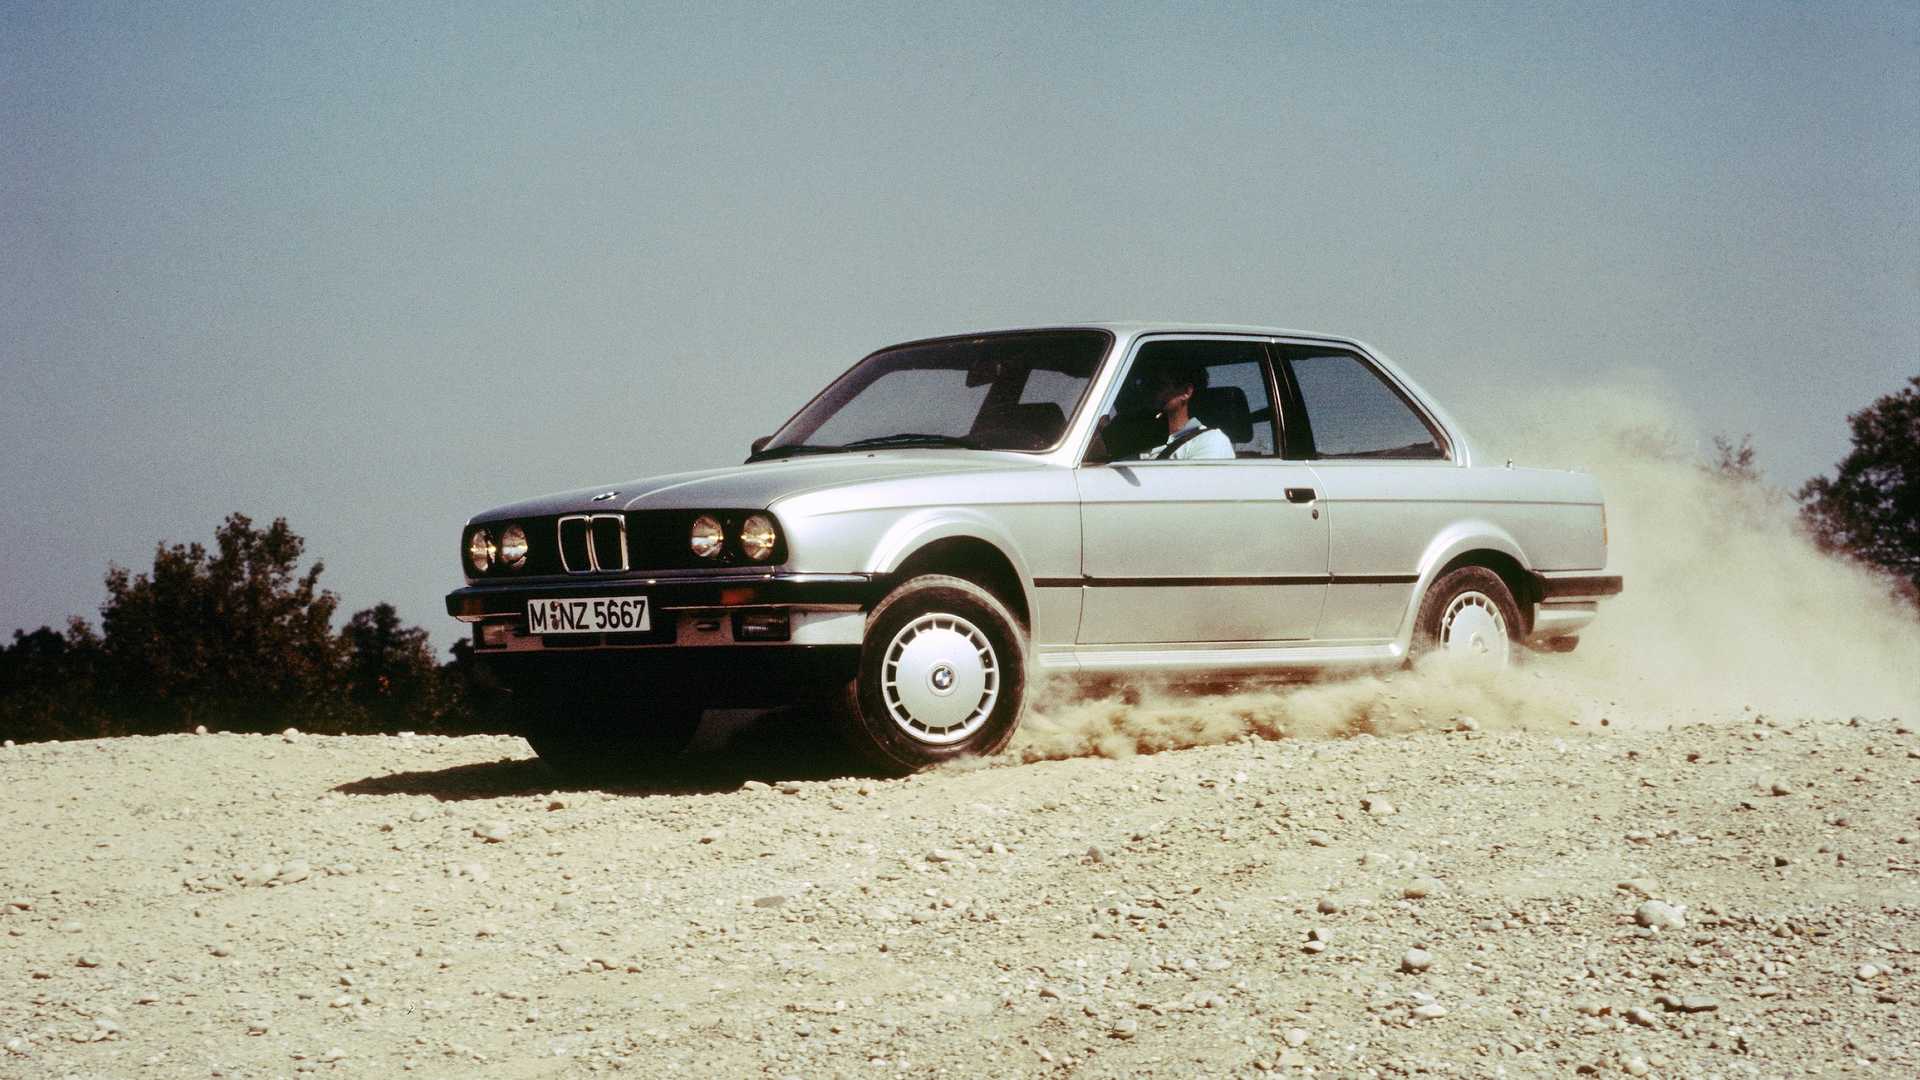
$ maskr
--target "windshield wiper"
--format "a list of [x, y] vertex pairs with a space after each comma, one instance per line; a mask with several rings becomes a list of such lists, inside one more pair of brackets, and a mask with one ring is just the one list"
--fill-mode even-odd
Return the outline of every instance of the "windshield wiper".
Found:
[[988, 449], [975, 440], [956, 436], [927, 433], [896, 433], [854, 440], [842, 445], [792, 444], [769, 448], [748, 457], [747, 464], [806, 454], [828, 454], [882, 448], [938, 447], [977, 450]]
[[891, 447], [910, 447], [919, 446], [969, 449], [974, 451], [986, 448], [973, 439], [949, 435], [925, 433], [895, 433], [855, 440], [842, 445], [840, 450], [852, 450]]
[[762, 461], [775, 460], [800, 455], [813, 454], [837, 453], [842, 451], [842, 447], [829, 445], [790, 444], [776, 447], [771, 447], [750, 455], [745, 463], [749, 464]]

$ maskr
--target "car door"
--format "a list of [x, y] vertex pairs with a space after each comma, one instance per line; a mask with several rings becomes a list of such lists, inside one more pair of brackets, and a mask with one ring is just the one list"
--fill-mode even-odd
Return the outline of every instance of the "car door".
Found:
[[[1312, 638], [1327, 588], [1328, 524], [1318, 505], [1318, 482], [1309, 465], [1280, 456], [1284, 441], [1269, 350], [1264, 340], [1221, 336], [1150, 337], [1138, 343], [1103, 415], [1092, 458], [1076, 470], [1083, 531], [1081, 644], [1211, 643], [1292, 641]], [[1207, 425], [1228, 432], [1237, 456], [1210, 460], [1140, 460], [1143, 439], [1165, 442], [1167, 425], [1153, 416], [1141, 388], [1150, 366], [1183, 359], [1206, 370], [1208, 386], [1195, 394], [1195, 414]]]
[[1276, 345], [1282, 386], [1288, 397], [1289, 453], [1309, 460], [1320, 481], [1325, 523], [1330, 527], [1329, 589], [1316, 637], [1328, 641], [1377, 641], [1394, 637], [1408, 613], [1422, 555], [1433, 538], [1471, 502], [1463, 487], [1466, 471], [1454, 467], [1451, 447], [1442, 429], [1386, 371], [1355, 349], [1340, 345], [1284, 342]]

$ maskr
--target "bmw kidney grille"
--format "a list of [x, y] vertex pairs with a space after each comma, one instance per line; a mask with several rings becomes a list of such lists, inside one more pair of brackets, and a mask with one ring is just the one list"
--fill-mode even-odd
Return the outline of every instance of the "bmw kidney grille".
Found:
[[622, 513], [560, 516], [557, 523], [559, 548], [563, 568], [570, 574], [625, 571], [628, 567], [628, 552], [625, 519]]

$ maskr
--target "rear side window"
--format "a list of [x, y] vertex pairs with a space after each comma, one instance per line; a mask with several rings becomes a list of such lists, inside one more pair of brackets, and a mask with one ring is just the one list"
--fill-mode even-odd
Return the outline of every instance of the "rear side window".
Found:
[[1441, 436], [1379, 371], [1355, 354], [1313, 347], [1285, 346], [1284, 351], [1289, 372], [1301, 399], [1314, 458], [1324, 459], [1443, 459], [1448, 456]]

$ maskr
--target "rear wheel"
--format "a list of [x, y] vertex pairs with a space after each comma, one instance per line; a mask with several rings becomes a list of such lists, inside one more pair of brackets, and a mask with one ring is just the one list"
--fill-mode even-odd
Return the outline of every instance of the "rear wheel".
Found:
[[1006, 746], [1019, 722], [1024, 703], [1025, 634], [1006, 606], [991, 593], [970, 581], [945, 575], [919, 575], [898, 586], [869, 615], [858, 672], [832, 703], [836, 727], [853, 750], [878, 770], [899, 776], [963, 756], [992, 754]]
[[1504, 581], [1490, 569], [1478, 566], [1465, 566], [1451, 571], [1434, 583], [1421, 605], [1414, 642], [1417, 654], [1442, 653], [1463, 661], [1496, 669], [1508, 668], [1518, 656], [1517, 639], [1522, 630], [1521, 613]]
[[565, 778], [579, 780], [616, 780], [638, 778], [667, 764], [689, 745], [702, 718], [702, 706], [683, 700], [647, 701], [622, 681], [614, 683], [586, 682], [568, 685], [540, 685], [515, 688], [513, 709], [515, 726], [550, 770]]

